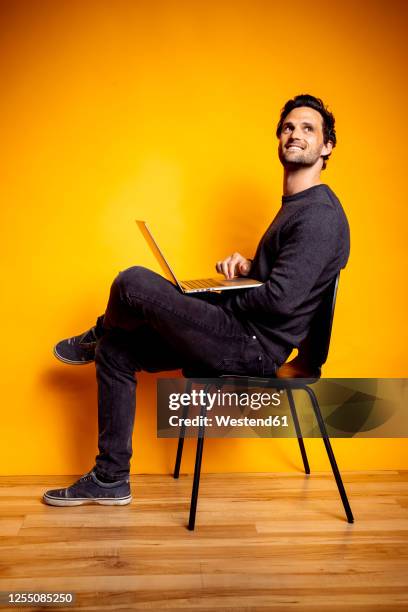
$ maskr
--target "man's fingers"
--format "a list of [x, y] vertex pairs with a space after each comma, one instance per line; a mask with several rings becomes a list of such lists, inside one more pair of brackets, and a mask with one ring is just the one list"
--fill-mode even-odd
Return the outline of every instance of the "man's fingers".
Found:
[[238, 253], [234, 253], [231, 257], [229, 265], [229, 268], [230, 278], [234, 278], [234, 277], [239, 275], [240, 271], [240, 265], [244, 260], [243, 256]]
[[221, 260], [216, 263], [216, 271], [219, 273], [226, 275], [227, 271], [228, 261], [229, 257], [228, 259], [221, 261]]
[[228, 279], [229, 277], [229, 262], [230, 258], [228, 258], [222, 262], [221, 270], [225, 277], [226, 278]]
[[230, 258], [225, 258], [227, 259], [220, 261], [222, 260], [217, 261], [216, 266], [216, 271], [219, 273], [224, 274], [224, 275], [227, 279], [228, 269], [228, 262]]
[[244, 263], [240, 263], [239, 266], [240, 274], [244, 276], [248, 275], [250, 267], [248, 262], [242, 262]]
[[236, 270], [237, 264], [236, 260], [232, 259], [231, 259], [228, 265], [228, 278], [230, 279], [234, 278], [235, 275], [236, 277]]
[[216, 263], [216, 268], [217, 272], [224, 274], [225, 278], [232, 279], [236, 276], [241, 275], [248, 275], [250, 267], [248, 261], [243, 256], [236, 252], [222, 261], [221, 260]]

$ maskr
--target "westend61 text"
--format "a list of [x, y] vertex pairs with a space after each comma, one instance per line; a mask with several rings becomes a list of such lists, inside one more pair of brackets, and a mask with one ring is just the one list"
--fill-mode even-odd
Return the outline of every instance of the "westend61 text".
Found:
[[193, 390], [189, 393], [171, 393], [169, 396], [169, 410], [177, 410], [182, 406], [205, 406], [206, 410], [210, 410], [215, 406], [219, 407], [232, 406], [250, 407], [253, 410], [257, 410], [262, 407], [273, 406], [279, 406], [281, 402], [280, 392], [269, 394], [265, 392], [261, 393], [254, 393], [240, 392], [242, 393], [218, 391], [213, 393], [207, 393], [202, 390]]
[[[264, 418], [252, 418], [247, 416], [240, 418], [234, 418], [230, 416], [220, 415], [215, 415], [215, 426], [220, 427], [288, 427], [288, 419], [286, 415], [281, 416], [275, 415], [271, 415]], [[200, 415], [192, 418], [185, 418], [174, 415], [169, 418], [169, 425], [172, 427], [212, 427], [214, 419], [209, 417]]]

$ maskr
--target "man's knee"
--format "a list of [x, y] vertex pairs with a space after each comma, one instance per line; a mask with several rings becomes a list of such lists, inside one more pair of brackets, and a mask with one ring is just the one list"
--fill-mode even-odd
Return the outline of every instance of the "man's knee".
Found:
[[137, 294], [138, 290], [151, 286], [154, 281], [157, 280], [158, 275], [154, 272], [142, 266], [133, 266], [119, 273], [114, 282], [115, 282], [125, 294]]

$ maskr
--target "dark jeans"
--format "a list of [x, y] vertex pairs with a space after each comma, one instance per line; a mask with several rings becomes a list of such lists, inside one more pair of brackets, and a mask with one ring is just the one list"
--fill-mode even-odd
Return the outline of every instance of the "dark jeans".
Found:
[[99, 475], [113, 480], [128, 476], [132, 451], [132, 437], [135, 413], [136, 372], [142, 370], [154, 372], [184, 368], [197, 369], [202, 377], [229, 373], [255, 375], [273, 374], [276, 366], [269, 361], [253, 331], [230, 310], [222, 306], [223, 294], [207, 293], [184, 295], [171, 283], [156, 273], [141, 267], [132, 267], [120, 273], [113, 282], [105, 315], [99, 319], [99, 329], [103, 325], [103, 333], [97, 344], [95, 361], [98, 386], [98, 401], [99, 453], [96, 458], [95, 472]]

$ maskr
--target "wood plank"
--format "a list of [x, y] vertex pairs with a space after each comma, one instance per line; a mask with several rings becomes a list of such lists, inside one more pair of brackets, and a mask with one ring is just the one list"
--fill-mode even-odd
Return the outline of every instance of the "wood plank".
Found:
[[75, 476], [0, 477], [0, 590], [74, 590], [77, 594], [76, 610], [221, 610], [295, 610], [299, 611], [356, 610], [360, 612], [408, 610], [408, 472], [347, 473], [343, 478], [356, 519], [354, 526], [347, 524], [332, 474], [314, 474], [206, 474], [202, 476], [196, 532], [186, 530], [192, 479], [183, 475], [178, 482], [169, 476], [151, 475], [132, 477], [134, 504], [124, 507], [87, 506], [71, 508], [55, 508], [44, 505], [41, 500], [44, 490], [70, 484]]

